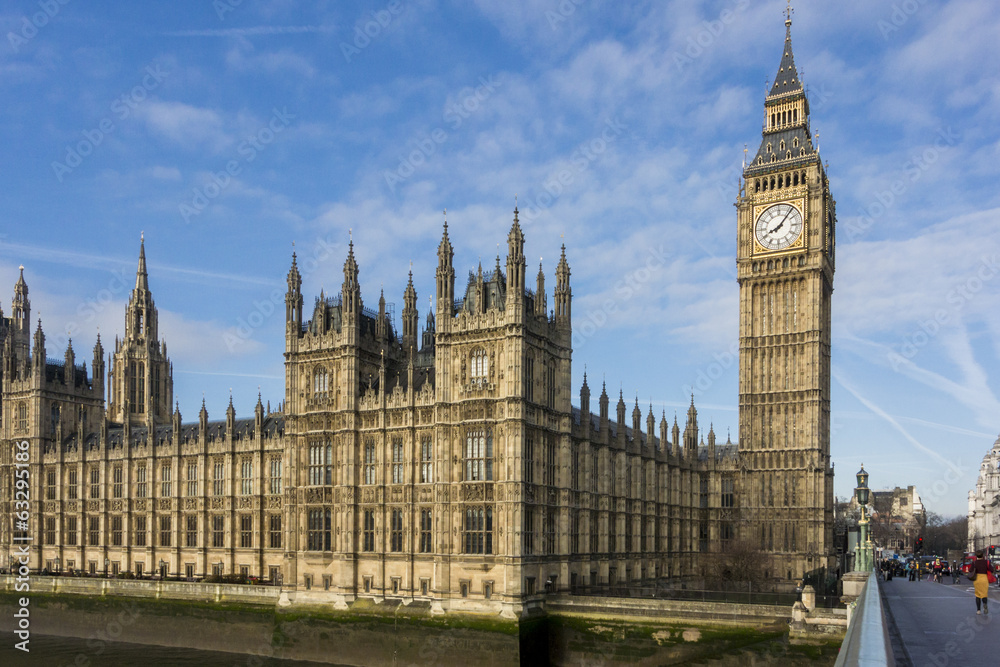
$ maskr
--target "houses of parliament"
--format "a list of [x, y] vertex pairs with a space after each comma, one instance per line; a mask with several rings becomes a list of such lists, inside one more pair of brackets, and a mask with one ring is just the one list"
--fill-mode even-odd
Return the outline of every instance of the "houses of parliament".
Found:
[[106, 352], [100, 335], [84, 361], [70, 343], [61, 358], [48, 357], [42, 321], [32, 322], [28, 285], [21, 270], [9, 315], [0, 314], [2, 362], [2, 453], [0, 457], [0, 552], [6, 560], [27, 542], [31, 569], [188, 577], [239, 574], [280, 583], [293, 597], [341, 606], [358, 599], [426, 601], [442, 610], [490, 610], [519, 615], [529, 600], [552, 593], [692, 581], [718, 576], [719, 559], [738, 542], [766, 553], [769, 578], [787, 584], [835, 567], [832, 540], [833, 470], [830, 458], [830, 311], [834, 266], [835, 203], [809, 127], [809, 104], [792, 56], [790, 19], [778, 72], [766, 97], [761, 147], [745, 166], [736, 200], [739, 301], [739, 436], [736, 445], [703, 430], [693, 399], [682, 424], [608, 393], [585, 378], [581, 387], [571, 388], [572, 326], [571, 252], [563, 246], [550, 293], [541, 267], [530, 283], [517, 208], [508, 229], [506, 260], [458, 281], [446, 221], [438, 248], [434, 308], [420, 319], [411, 271], [398, 331], [382, 294], [374, 306], [363, 301], [352, 243], [346, 256], [339, 294], [322, 294], [307, 306], [293, 253], [285, 298], [285, 395], [274, 412], [259, 399], [251, 416], [238, 418], [231, 399], [223, 419], [210, 419], [204, 405], [195, 420], [184, 421], [174, 400], [172, 366], [160, 330], [142, 241], [135, 282], [125, 314], [124, 331]]

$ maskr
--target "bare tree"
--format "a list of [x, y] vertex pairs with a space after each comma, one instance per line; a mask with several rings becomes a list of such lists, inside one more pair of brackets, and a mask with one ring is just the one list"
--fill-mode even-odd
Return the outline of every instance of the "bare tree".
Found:
[[747, 585], [759, 587], [766, 581], [770, 562], [770, 557], [751, 541], [742, 539], [732, 541], [721, 557], [722, 570], [721, 575], [722, 581], [727, 585]]

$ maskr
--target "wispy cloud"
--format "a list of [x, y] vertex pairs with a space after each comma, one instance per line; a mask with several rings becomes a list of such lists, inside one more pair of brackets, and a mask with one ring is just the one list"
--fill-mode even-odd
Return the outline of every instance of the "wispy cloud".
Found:
[[259, 26], [239, 28], [211, 29], [171, 31], [162, 34], [175, 37], [248, 37], [266, 35], [299, 34], [306, 33], [328, 33], [336, 31], [336, 27], [331, 25], [324, 25], [320, 26]]

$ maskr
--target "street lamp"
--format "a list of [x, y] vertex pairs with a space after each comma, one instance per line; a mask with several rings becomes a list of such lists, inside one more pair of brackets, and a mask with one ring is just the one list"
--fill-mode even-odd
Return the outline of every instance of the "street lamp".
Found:
[[856, 498], [861, 509], [861, 518], [859, 522], [859, 543], [856, 550], [855, 571], [866, 572], [870, 571], [873, 567], [870, 550], [870, 539], [868, 533], [867, 505], [870, 491], [867, 484], [869, 477], [862, 464], [861, 470], [856, 475], [858, 485], [855, 490]]
[[58, 574], [61, 572], [61, 562], [59, 557], [54, 558], [54, 565], [55, 573]]
[[104, 564], [105, 564], [105, 578], [108, 578], [109, 574], [110, 559], [106, 556]]
[[166, 562], [162, 559], [160, 559], [159, 564], [159, 574], [161, 580], [165, 579], [165, 574]]

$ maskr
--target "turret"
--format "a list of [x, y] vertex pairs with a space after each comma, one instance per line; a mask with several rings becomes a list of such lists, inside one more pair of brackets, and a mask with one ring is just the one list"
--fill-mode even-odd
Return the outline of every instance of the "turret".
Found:
[[633, 437], [638, 445], [641, 440], [641, 411], [638, 405], [638, 401], [636, 396], [634, 407], [632, 413], [632, 423]]
[[207, 438], [208, 415], [207, 411], [204, 396], [201, 408], [199, 412], [199, 419], [200, 433]]
[[453, 266], [453, 249], [448, 234], [448, 227], [447, 220], [445, 220], [442, 238], [438, 250], [438, 266], [436, 272], [437, 309], [438, 317], [442, 322], [442, 326], [446, 328], [448, 319], [454, 314], [454, 288], [455, 274]]
[[297, 266], [296, 255], [293, 251], [292, 263], [287, 276], [287, 282], [288, 288], [285, 299], [286, 305], [286, 328], [288, 334], [300, 335], [302, 327], [302, 314], [303, 300], [301, 292], [301, 276]]
[[602, 382], [602, 392], [599, 401], [599, 428], [603, 440], [609, 428], [609, 398], [606, 391], [606, 383]]
[[105, 396], [105, 387], [104, 383], [106, 370], [104, 358], [104, 352], [99, 333], [93, 350], [92, 371], [93, 380], [92, 385], [94, 395], [100, 398], [103, 404]]
[[262, 434], [262, 430], [265, 413], [260, 392], [258, 394], [258, 401], [255, 407], [255, 434]]
[[623, 392], [620, 390], [619, 400], [617, 406], [617, 415], [616, 413], [619, 435], [623, 432], [626, 424], [625, 420], [626, 416], [626, 406], [623, 399]]
[[376, 323], [376, 337], [380, 342], [384, 343], [387, 337], [386, 318], [386, 304], [383, 288], [380, 292], [378, 317]]
[[507, 274], [507, 300], [513, 300], [519, 303], [523, 297], [525, 285], [525, 269], [526, 265], [524, 255], [524, 237], [519, 224], [517, 207], [514, 209], [514, 219], [508, 237]]
[[672, 430], [672, 454], [677, 457], [680, 457], [682, 453], [680, 437], [680, 430], [676, 413], [675, 414], [675, 418]]
[[227, 434], [234, 438], [235, 430], [235, 411], [232, 398], [232, 394], [230, 392], [230, 397], [229, 404], [226, 411], [226, 426]]
[[349, 251], [344, 266], [344, 280], [342, 286], [342, 309], [345, 319], [355, 323], [362, 309], [359, 281], [358, 283], [359, 269], [353, 251], [353, 239], [349, 244]]
[[708, 449], [708, 460], [711, 462], [715, 460], [716, 446], [716, 436], [714, 432], [714, 424], [710, 422], [710, 429], [708, 435], [707, 441]]
[[34, 336], [33, 351], [32, 358], [34, 369], [38, 372], [44, 372], [46, 361], [45, 336], [42, 327], [40, 317], [36, 329]]
[[28, 297], [28, 288], [23, 275], [24, 268], [22, 264], [19, 268], [20, 272], [19, 277], [15, 285], [11, 317], [13, 328], [22, 335], [22, 340], [26, 341], [28, 337], [30, 324], [30, 301]]
[[421, 350], [424, 352], [432, 352], [435, 344], [435, 319], [432, 305], [429, 301], [429, 308], [426, 320], [426, 323], [422, 338]]
[[665, 416], [665, 410], [661, 413], [660, 432], [659, 451], [663, 453], [669, 453], [668, 445], [669, 441], [668, 423]]
[[67, 348], [64, 357], [64, 381], [67, 386], [72, 387], [75, 385], [75, 353], [72, 347], [72, 340], [71, 337], [68, 341]]
[[684, 456], [693, 458], [697, 456], [698, 436], [697, 411], [694, 404], [694, 398], [692, 393], [691, 403], [688, 411], [684, 434]]
[[580, 392], [580, 401], [581, 423], [585, 430], [584, 431], [585, 436], [590, 433], [591, 429], [590, 396], [590, 390], [587, 381], [587, 373], [585, 371]]
[[539, 265], [539, 269], [536, 280], [536, 288], [535, 311], [536, 316], [544, 318], [547, 313], [547, 302], [545, 290], [545, 279], [541, 259]]
[[555, 319], [558, 326], [568, 329], [571, 325], [571, 309], [572, 293], [570, 285], [570, 271], [565, 252], [565, 244], [562, 244], [561, 255], [556, 271], [556, 285], [554, 293]]
[[655, 436], [655, 420], [652, 411], [652, 405], [650, 404], [647, 416], [646, 423], [647, 444], [652, 448]]
[[402, 344], [404, 349], [411, 352], [415, 350], [417, 343], [418, 312], [416, 307], [417, 299], [417, 295], [413, 285], [412, 274], [412, 269], [409, 273], [408, 283], [404, 293], [404, 307], [402, 313]]

